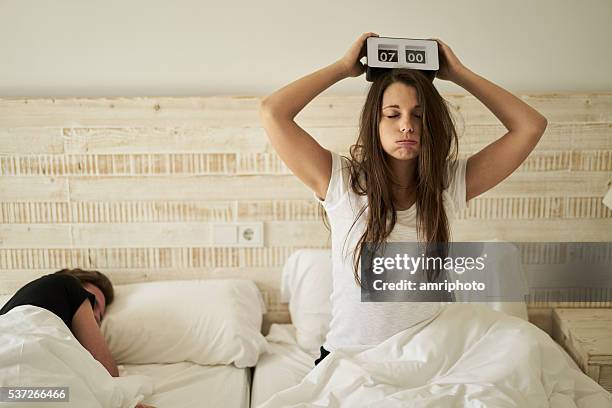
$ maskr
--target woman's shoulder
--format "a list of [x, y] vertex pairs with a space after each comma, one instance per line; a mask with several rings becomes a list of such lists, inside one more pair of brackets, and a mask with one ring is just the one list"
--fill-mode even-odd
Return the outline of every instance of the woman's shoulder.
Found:
[[44, 288], [49, 290], [62, 289], [68, 289], [73, 290], [82, 288], [80, 281], [74, 276], [69, 274], [57, 273], [51, 273], [43, 276], [29, 283], [29, 287]]
[[322, 199], [315, 195], [315, 199], [328, 211], [329, 211], [337, 207], [339, 203], [343, 202], [347, 194], [351, 191], [350, 183], [351, 165], [352, 167], [351, 159], [336, 152], [330, 151], [332, 158], [332, 166], [328, 188], [326, 192], [326, 196]]

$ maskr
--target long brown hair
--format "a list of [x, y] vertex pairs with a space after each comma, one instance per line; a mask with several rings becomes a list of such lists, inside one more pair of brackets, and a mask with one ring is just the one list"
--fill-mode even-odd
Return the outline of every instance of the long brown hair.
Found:
[[66, 274], [74, 276], [83, 284], [86, 283], [90, 283], [98, 287], [102, 292], [104, 294], [106, 306], [110, 305], [114, 299], [114, 289], [112, 284], [108, 277], [99, 271], [91, 270], [84, 270], [77, 268], [73, 269], [63, 269], [55, 273], [58, 274]]
[[[370, 250], [375, 251], [383, 245], [395, 226], [397, 220], [396, 207], [393, 201], [390, 181], [392, 175], [380, 140], [379, 125], [381, 118], [383, 93], [394, 82], [400, 82], [415, 88], [422, 111], [422, 132], [420, 140], [421, 148], [418, 158], [417, 171], [416, 205], [418, 241], [426, 244], [427, 255], [433, 254], [444, 257], [447, 253], [447, 245], [451, 238], [448, 219], [443, 204], [443, 191], [447, 189], [450, 181], [447, 166], [455, 168], [458, 158], [458, 136], [448, 106], [429, 78], [420, 71], [405, 69], [394, 69], [376, 78], [369, 89], [361, 114], [358, 139], [350, 149], [350, 188], [358, 195], [367, 197], [367, 202], [359, 211], [350, 229], [368, 208], [366, 227], [359, 240], [353, 256], [354, 274], [356, 282], [361, 285], [358, 268], [365, 243], [371, 243]], [[440, 269], [427, 270], [428, 280], [433, 281], [439, 277]]]

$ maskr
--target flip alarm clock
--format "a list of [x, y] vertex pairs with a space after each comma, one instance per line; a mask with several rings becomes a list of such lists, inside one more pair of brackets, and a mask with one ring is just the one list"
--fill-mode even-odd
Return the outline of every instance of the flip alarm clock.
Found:
[[419, 70], [424, 73], [433, 81], [439, 68], [438, 49], [438, 43], [434, 40], [381, 37], [368, 37], [366, 40], [366, 55], [367, 59], [366, 80], [371, 82], [379, 75], [389, 69], [396, 68], [403, 68]]

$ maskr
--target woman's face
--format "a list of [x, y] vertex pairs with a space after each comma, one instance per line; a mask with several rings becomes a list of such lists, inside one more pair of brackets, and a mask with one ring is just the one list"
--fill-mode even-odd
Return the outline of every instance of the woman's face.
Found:
[[380, 141], [385, 152], [390, 156], [396, 159], [404, 161], [416, 158], [420, 151], [420, 140], [422, 128], [422, 110], [419, 105], [417, 93], [415, 88], [400, 82], [395, 82], [387, 87], [383, 94], [381, 117], [379, 124]]

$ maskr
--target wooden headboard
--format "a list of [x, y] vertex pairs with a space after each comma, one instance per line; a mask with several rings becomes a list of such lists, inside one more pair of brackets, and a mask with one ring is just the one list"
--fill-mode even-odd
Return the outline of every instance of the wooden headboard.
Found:
[[[190, 98], [0, 99], [0, 294], [8, 294], [35, 277], [66, 267], [91, 268], [107, 273], [116, 284], [155, 280], [232, 277], [252, 278], [260, 286], [269, 309], [266, 322], [288, 322], [287, 306], [279, 302], [280, 271], [285, 260], [296, 248], [329, 246], [328, 233], [320, 220], [312, 193], [290, 174], [270, 146], [258, 120], [258, 97], [196, 97]], [[548, 118], [549, 126], [538, 146], [517, 172], [491, 191], [473, 200], [457, 221], [454, 240], [563, 241], [611, 241], [612, 213], [601, 201], [612, 180], [612, 93], [524, 95], [520, 96]], [[344, 154], [355, 140], [359, 113], [364, 98], [360, 96], [318, 97], [296, 119], [325, 147]], [[460, 135], [460, 156], [469, 156], [505, 133], [497, 119], [473, 96], [445, 95], [452, 108]], [[266, 240], [263, 248], [225, 248], [212, 245], [210, 223], [263, 220]], [[531, 304], [530, 315], [542, 328], [550, 324], [550, 304]], [[598, 306], [611, 307], [610, 299], [604, 299]]]

